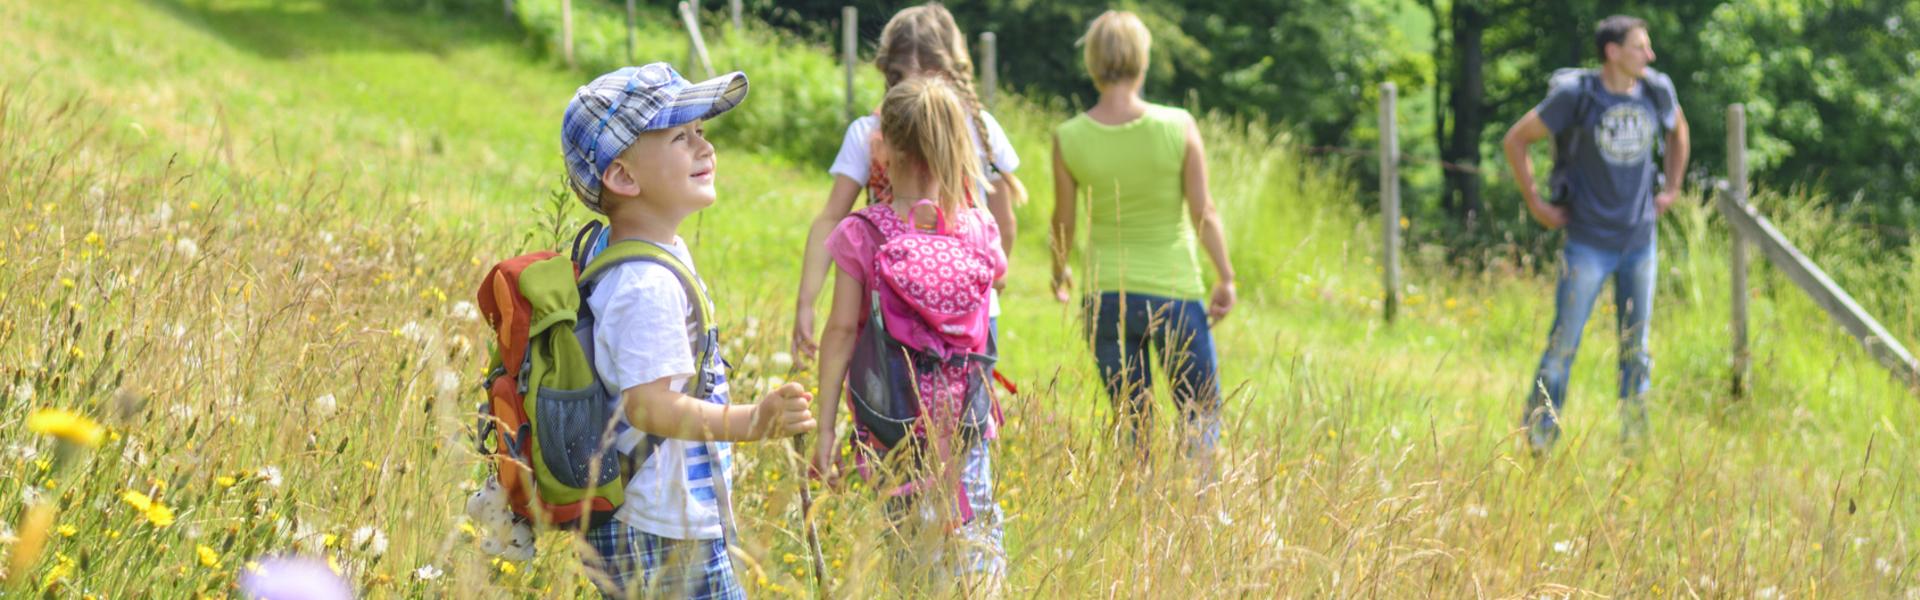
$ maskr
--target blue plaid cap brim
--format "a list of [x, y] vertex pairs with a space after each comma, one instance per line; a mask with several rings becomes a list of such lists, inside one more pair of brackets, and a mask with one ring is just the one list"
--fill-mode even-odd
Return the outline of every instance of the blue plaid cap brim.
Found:
[[748, 93], [749, 85], [744, 73], [735, 72], [698, 83], [690, 83], [665, 63], [653, 63], [640, 67], [628, 67], [603, 75], [579, 89], [567, 108], [563, 121], [562, 144], [572, 189], [588, 208], [603, 213], [600, 198], [600, 174], [643, 132], [670, 128], [715, 117], [739, 105]]

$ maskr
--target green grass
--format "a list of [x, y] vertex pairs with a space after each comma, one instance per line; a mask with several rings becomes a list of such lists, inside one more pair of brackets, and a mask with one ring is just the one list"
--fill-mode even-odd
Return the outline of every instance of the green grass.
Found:
[[[0, 144], [0, 464], [0, 523], [20, 535], [28, 486], [58, 503], [60, 526], [43, 561], [5, 583], [10, 594], [225, 596], [249, 558], [296, 549], [333, 557], [366, 595], [421, 597], [580, 595], [583, 578], [563, 535], [545, 537], [540, 560], [508, 574], [487, 561], [461, 527], [466, 486], [481, 472], [465, 435], [487, 331], [455, 310], [489, 262], [551, 240], [543, 202], [558, 187], [557, 118], [570, 92], [625, 50], [610, 7], [582, 2], [582, 70], [560, 68], [546, 30], [509, 27], [494, 14], [396, 15], [305, 1], [78, 2], [0, 4], [0, 33], [14, 50], [0, 65], [6, 101]], [[1045, 290], [1044, 224], [1051, 208], [1046, 130], [1066, 116], [1059, 103], [1012, 97], [996, 111], [1019, 148], [1029, 189], [1004, 317], [1005, 369], [1028, 393], [1007, 400], [1009, 424], [995, 458], [1012, 562], [1008, 596], [1762, 596], [1888, 597], [1916, 593], [1915, 400], [1771, 267], [1755, 267], [1753, 381], [1748, 398], [1728, 398], [1726, 226], [1696, 201], [1682, 206], [1663, 224], [1662, 273], [1655, 311], [1654, 447], [1637, 462], [1621, 458], [1614, 440], [1612, 314], [1596, 310], [1576, 371], [1562, 451], [1539, 463], [1520, 452], [1512, 427], [1551, 315], [1551, 256], [1520, 257], [1471, 274], [1448, 269], [1438, 248], [1411, 248], [1407, 305], [1393, 326], [1379, 321], [1376, 230], [1358, 186], [1326, 165], [1288, 152], [1265, 127], [1206, 120], [1215, 185], [1243, 280], [1242, 305], [1216, 332], [1230, 394], [1218, 506], [1202, 507], [1175, 482], [1126, 469], [1099, 427], [1109, 416], [1074, 314]], [[718, 299], [741, 390], [756, 387], [785, 343], [804, 224], [830, 187], [819, 145], [837, 143], [839, 73], [825, 53], [755, 28], [714, 42], [720, 68], [744, 68], [757, 85], [745, 109], [717, 122], [722, 200], [682, 229]], [[1910, 342], [1920, 340], [1911, 301], [1920, 290], [1915, 255], [1886, 251], [1790, 194], [1761, 198], [1777, 222]], [[793, 471], [778, 443], [743, 447], [736, 476], [749, 588], [757, 598], [806, 593]], [[887, 594], [875, 499], [856, 489], [823, 493], [820, 514], [838, 597]], [[41, 406], [69, 407], [109, 423], [115, 436], [93, 452], [66, 452], [24, 429], [25, 415]], [[643, 53], [680, 62], [685, 43], [663, 14], [648, 14]], [[154, 495], [179, 517], [158, 529], [119, 498], [126, 490]], [[351, 542], [358, 527], [377, 527], [390, 541], [383, 553]], [[862, 70], [862, 101], [878, 97], [877, 77]], [[425, 564], [445, 572], [431, 581], [412, 577]], [[531, 20], [548, 4], [521, 2]]]

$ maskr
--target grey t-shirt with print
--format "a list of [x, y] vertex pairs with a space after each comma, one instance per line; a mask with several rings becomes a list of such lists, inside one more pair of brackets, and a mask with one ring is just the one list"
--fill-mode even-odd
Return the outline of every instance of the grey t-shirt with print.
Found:
[[1546, 127], [1555, 134], [1556, 159], [1550, 182], [1554, 201], [1568, 210], [1568, 239], [1596, 247], [1617, 250], [1636, 248], [1653, 241], [1657, 216], [1652, 197], [1661, 169], [1654, 152], [1666, 133], [1676, 127], [1678, 100], [1669, 77], [1650, 68], [1629, 94], [1621, 95], [1607, 91], [1595, 70], [1564, 69], [1554, 74], [1550, 93], [1535, 109]]

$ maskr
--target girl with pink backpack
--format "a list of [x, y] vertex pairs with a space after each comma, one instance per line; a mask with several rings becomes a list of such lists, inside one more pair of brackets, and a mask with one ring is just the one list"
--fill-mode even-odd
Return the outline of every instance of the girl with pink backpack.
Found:
[[[997, 435], [998, 413], [988, 382], [994, 358], [988, 313], [988, 293], [1007, 270], [998, 227], [988, 210], [970, 207], [969, 195], [987, 183], [967, 131], [968, 106], [958, 89], [943, 78], [913, 78], [891, 87], [882, 104], [875, 156], [889, 166], [893, 199], [850, 213], [830, 234], [825, 244], [837, 267], [833, 302], [822, 341], [820, 360], [820, 416], [834, 423], [843, 396], [853, 414], [856, 463], [865, 476], [884, 465], [875, 479], [905, 545], [896, 566], [906, 593], [949, 593], [956, 584], [967, 594], [995, 594], [1006, 570], [1000, 509], [992, 494], [990, 443]], [[812, 466], [830, 478], [837, 468], [837, 441], [831, 428], [819, 430]]]

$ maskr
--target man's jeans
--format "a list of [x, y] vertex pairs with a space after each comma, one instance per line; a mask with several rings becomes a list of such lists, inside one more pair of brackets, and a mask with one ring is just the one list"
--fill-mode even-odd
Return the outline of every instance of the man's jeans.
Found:
[[1565, 244], [1556, 294], [1556, 313], [1545, 353], [1542, 357], [1529, 394], [1524, 418], [1532, 447], [1540, 452], [1550, 448], [1559, 435], [1559, 418], [1564, 404], [1571, 368], [1587, 320], [1606, 279], [1613, 278], [1619, 338], [1619, 394], [1623, 441], [1636, 442], [1646, 429], [1645, 393], [1649, 390], [1652, 361], [1647, 349], [1657, 268], [1657, 241], [1623, 251], [1602, 249], [1568, 240]]

